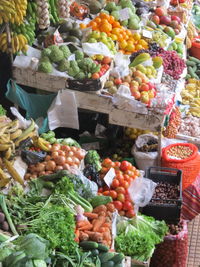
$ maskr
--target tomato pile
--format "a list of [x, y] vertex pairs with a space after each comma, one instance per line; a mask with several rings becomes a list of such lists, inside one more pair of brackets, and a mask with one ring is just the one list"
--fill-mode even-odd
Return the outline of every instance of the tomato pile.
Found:
[[99, 189], [99, 193], [100, 193], [106, 196], [111, 196], [113, 200], [113, 203], [115, 207], [118, 211], [121, 216], [126, 216], [130, 218], [134, 216], [135, 214], [134, 210], [134, 206], [130, 198], [130, 196], [128, 192], [128, 189], [131, 183], [135, 178], [139, 176], [139, 170], [136, 169], [130, 162], [126, 161], [118, 162], [120, 161], [113, 162], [111, 159], [107, 158], [102, 162], [101, 177], [102, 179], [110, 169], [110, 168], [114, 168], [116, 176], [113, 180], [110, 188], [107, 186], [104, 187]]

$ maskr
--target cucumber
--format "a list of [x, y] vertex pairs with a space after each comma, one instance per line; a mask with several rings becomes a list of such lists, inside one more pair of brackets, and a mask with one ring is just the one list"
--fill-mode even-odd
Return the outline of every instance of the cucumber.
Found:
[[196, 66], [196, 63], [193, 61], [187, 60], [186, 63], [187, 66], [193, 66], [191, 67]]
[[190, 78], [195, 78], [196, 75], [194, 71], [193, 70], [193, 69], [190, 65], [188, 68], [188, 74], [192, 77]]
[[189, 74], [186, 75], [186, 80], [191, 78], [191, 75]]
[[103, 253], [99, 254], [99, 258], [102, 264], [103, 263], [108, 262], [109, 261], [113, 258], [115, 254], [110, 252], [105, 252], [107, 253]]
[[124, 257], [125, 256], [121, 253], [117, 253], [117, 255], [116, 253], [112, 259], [113, 262], [116, 263], [121, 263], [123, 261]]
[[105, 205], [109, 203], [110, 202], [112, 202], [112, 198], [109, 196], [104, 196], [100, 195], [102, 196], [98, 195], [100, 196], [96, 196], [92, 198], [90, 202], [93, 207], [94, 208], [101, 205]]
[[98, 247], [98, 243], [97, 242], [89, 241], [83, 241], [79, 243], [79, 246], [83, 248], [84, 249], [91, 250], [99, 248]]
[[196, 72], [197, 70], [197, 65], [193, 66], [193, 71]]
[[109, 248], [108, 247], [104, 245], [99, 243], [98, 246], [98, 250], [99, 250], [103, 252], [108, 252], [109, 250]]
[[112, 261], [108, 261], [106, 262], [102, 264], [101, 263], [101, 267], [114, 267], [115, 265], [116, 264]]
[[92, 257], [93, 256], [98, 256], [99, 254], [99, 250], [98, 249], [95, 249], [91, 250]]
[[67, 171], [65, 170], [61, 170], [59, 171], [58, 171], [55, 173], [47, 175], [45, 175], [38, 177], [42, 180], [47, 181], [53, 181], [58, 180], [64, 176], [68, 175], [67, 174]]
[[200, 64], [200, 60], [194, 57], [190, 56], [189, 57], [188, 56], [189, 60], [194, 62], [198, 64]]

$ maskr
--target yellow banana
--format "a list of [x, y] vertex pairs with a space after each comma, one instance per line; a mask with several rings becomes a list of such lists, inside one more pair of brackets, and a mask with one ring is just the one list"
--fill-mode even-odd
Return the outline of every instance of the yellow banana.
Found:
[[11, 145], [12, 144], [0, 144], [0, 151], [2, 152], [8, 150]]
[[10, 134], [10, 139], [13, 140], [17, 138], [22, 134], [22, 130], [21, 129], [17, 129], [16, 131]]

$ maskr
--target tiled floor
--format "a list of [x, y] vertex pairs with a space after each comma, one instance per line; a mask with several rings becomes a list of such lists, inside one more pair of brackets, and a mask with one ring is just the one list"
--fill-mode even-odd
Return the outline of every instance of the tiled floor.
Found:
[[188, 262], [187, 267], [200, 267], [200, 214], [199, 216], [195, 218], [196, 219], [192, 221], [188, 224], [189, 236], [189, 251]]

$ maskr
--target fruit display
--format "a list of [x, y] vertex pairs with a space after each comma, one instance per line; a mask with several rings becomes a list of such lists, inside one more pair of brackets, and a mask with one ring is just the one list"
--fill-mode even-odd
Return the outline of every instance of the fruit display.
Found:
[[108, 36], [105, 32], [93, 31], [89, 34], [87, 42], [92, 43], [101, 42], [105, 44], [110, 50], [114, 55], [117, 51], [115, 47], [115, 44], [111, 37], [108, 37]]
[[181, 43], [175, 40], [169, 45], [169, 46], [167, 50], [170, 51], [174, 50], [174, 52], [175, 50], [180, 57], [183, 57], [184, 49], [184, 45], [181, 41]]
[[119, 43], [120, 51], [124, 53], [130, 54], [135, 51], [139, 50], [143, 48], [148, 48], [148, 45], [146, 41], [142, 39], [140, 34], [134, 34], [128, 29], [127, 29], [120, 24], [112, 15], [109, 15], [103, 12], [102, 11], [99, 15], [88, 24], [87, 23], [87, 27], [90, 27], [95, 31], [105, 32], [113, 41], [117, 41]]
[[163, 133], [164, 136], [168, 138], [176, 138], [176, 136], [178, 132], [179, 128], [181, 124], [181, 113], [178, 107], [175, 107], [175, 108], [172, 112], [170, 116], [169, 122], [164, 132]]
[[118, 162], [119, 161], [113, 162], [111, 159], [107, 158], [103, 160], [101, 172], [102, 180], [106, 174], [110, 169], [110, 168], [114, 168], [116, 176], [114, 178], [109, 189], [109, 187], [100, 188], [99, 191], [101, 193], [105, 196], [109, 196], [112, 197], [114, 206], [118, 210], [120, 215], [130, 217], [128, 218], [134, 217], [134, 207], [132, 202], [131, 202], [128, 190], [132, 180], [139, 176], [139, 172], [130, 162], [126, 161]]
[[186, 78], [187, 79], [193, 78], [196, 79], [200, 79], [200, 60], [194, 57], [189, 56], [186, 62], [188, 72]]
[[196, 117], [200, 117], [199, 106], [200, 106], [199, 99], [200, 98], [199, 83], [200, 81], [198, 80], [193, 79], [189, 79], [187, 85], [186, 83], [185, 89], [183, 89], [181, 93], [182, 99], [182, 103], [185, 105], [190, 105], [188, 112], [188, 114], [190, 114]]
[[59, 26], [58, 30], [64, 42], [71, 42], [77, 45], [80, 45], [80, 41], [81, 41], [83, 35], [78, 23], [67, 20], [65, 21], [60, 23]]
[[[139, 22], [140, 24], [140, 19], [136, 13], [136, 9], [132, 2], [130, 0], [126, 1], [124, 0], [120, 0], [118, 4], [116, 6], [115, 2], [108, 2], [106, 6], [105, 5], [105, 10], [109, 12], [109, 14], [113, 16], [115, 19], [116, 20], [121, 22], [119, 23], [123, 26], [128, 26], [126, 27], [132, 30], [138, 30], [140, 27]], [[128, 8], [128, 12], [127, 19], [124, 20], [120, 15], [120, 10], [123, 10], [124, 8]]]

